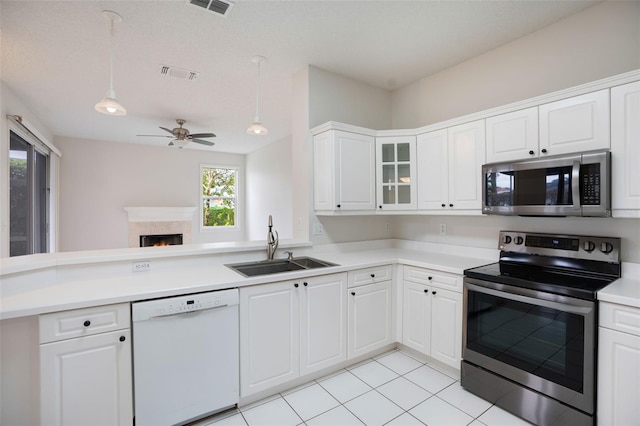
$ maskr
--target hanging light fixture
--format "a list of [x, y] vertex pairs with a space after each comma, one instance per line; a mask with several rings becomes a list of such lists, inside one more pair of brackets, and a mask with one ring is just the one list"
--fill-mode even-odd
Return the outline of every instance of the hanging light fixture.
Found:
[[111, 38], [110, 55], [110, 87], [105, 98], [104, 98], [94, 106], [97, 111], [104, 114], [118, 116], [122, 116], [126, 115], [126, 110], [117, 99], [113, 87], [113, 67], [114, 45], [114, 22], [122, 22], [122, 17], [118, 14], [112, 11], [104, 10], [101, 15], [110, 22], [110, 34]]
[[260, 120], [259, 115], [260, 91], [260, 72], [261, 64], [266, 61], [266, 58], [261, 56], [254, 56], [251, 61], [258, 65], [257, 91], [256, 102], [256, 113], [255, 118], [251, 125], [247, 130], [247, 133], [251, 135], [263, 136], [268, 134], [268, 130], [263, 125]]

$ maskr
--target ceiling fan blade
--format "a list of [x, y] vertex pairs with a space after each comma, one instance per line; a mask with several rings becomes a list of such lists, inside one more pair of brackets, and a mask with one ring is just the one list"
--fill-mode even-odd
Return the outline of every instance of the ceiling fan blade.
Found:
[[190, 140], [193, 141], [193, 142], [209, 146], [213, 146], [215, 144], [212, 142], [200, 139], [194, 138]]
[[159, 128], [173, 135], [173, 131], [167, 128], [160, 126]]
[[171, 138], [174, 136], [158, 135], [137, 135], [135, 136], [142, 137], [162, 137]]
[[189, 136], [192, 138], [203, 138], [216, 137], [216, 135], [212, 133], [198, 133], [194, 134], [190, 134]]

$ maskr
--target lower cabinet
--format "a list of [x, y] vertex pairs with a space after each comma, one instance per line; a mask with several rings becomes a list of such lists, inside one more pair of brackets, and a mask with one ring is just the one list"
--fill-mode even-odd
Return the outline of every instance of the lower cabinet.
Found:
[[40, 316], [40, 352], [41, 424], [56, 425], [132, 425], [133, 420], [131, 349], [129, 304], [122, 304], [48, 314]]
[[[392, 301], [392, 280], [387, 280], [364, 285], [350, 287], [348, 298], [348, 341], [347, 358], [351, 359], [388, 345], [394, 341], [392, 329], [392, 318], [393, 314]], [[366, 269], [349, 272], [350, 282], [358, 282], [350, 277], [369, 276], [373, 282], [378, 277], [390, 277], [391, 266], [384, 266], [383, 270], [388, 272], [375, 274], [379, 268], [372, 268], [371, 272]]]
[[347, 274], [343, 273], [240, 288], [240, 358], [241, 396], [244, 397], [289, 381], [301, 376], [346, 360], [346, 296]]
[[611, 303], [600, 303], [600, 319], [598, 349], [598, 376], [597, 419], [598, 425], [628, 425], [637, 424], [640, 416], [640, 309]]
[[425, 269], [404, 266], [403, 299], [403, 336], [401, 343], [454, 368], [460, 368], [462, 339], [462, 277], [455, 275], [438, 272]]

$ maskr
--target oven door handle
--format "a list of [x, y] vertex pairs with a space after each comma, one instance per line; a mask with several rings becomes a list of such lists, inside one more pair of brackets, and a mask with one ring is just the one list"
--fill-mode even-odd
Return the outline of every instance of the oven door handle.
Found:
[[580, 185], [580, 167], [581, 163], [577, 160], [573, 162], [572, 169], [572, 177], [571, 181], [572, 187], [572, 192], [573, 210], [580, 210], [581, 206]]
[[516, 294], [506, 291], [497, 290], [466, 282], [465, 286], [470, 290], [479, 292], [510, 300], [516, 301], [539, 306], [546, 307], [560, 311], [582, 315], [587, 315], [594, 309], [591, 307], [579, 306], [563, 303], [550, 301], [533, 297]]

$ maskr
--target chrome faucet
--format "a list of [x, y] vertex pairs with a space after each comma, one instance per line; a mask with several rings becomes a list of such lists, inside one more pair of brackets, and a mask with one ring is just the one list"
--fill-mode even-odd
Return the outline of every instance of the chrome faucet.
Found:
[[278, 246], [279, 241], [278, 232], [273, 230], [272, 216], [269, 215], [268, 223], [267, 244], [267, 260], [273, 260], [276, 251]]

